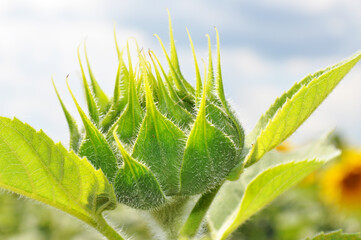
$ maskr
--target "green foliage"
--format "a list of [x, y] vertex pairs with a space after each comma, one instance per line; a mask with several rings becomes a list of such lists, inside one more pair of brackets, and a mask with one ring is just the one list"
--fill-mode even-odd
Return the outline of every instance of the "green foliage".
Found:
[[0, 117], [0, 124], [1, 128], [0, 135], [0, 187], [40, 201], [60, 209], [83, 220], [92, 225], [96, 224], [97, 219], [104, 210], [109, 210], [114, 209], [116, 205], [116, 201], [113, 189], [101, 171], [93, 168], [86, 159], [81, 159], [73, 153], [68, 151], [60, 144], [56, 144], [41, 131], [37, 132], [32, 128], [16, 119], [10, 120], [11, 119]]
[[218, 194], [210, 213], [209, 221], [213, 229], [213, 235], [218, 239], [224, 239], [240, 225], [286, 190], [293, 186], [319, 167], [329, 160], [337, 156], [340, 152], [330, 145], [326, 136], [318, 141], [293, 152], [286, 153], [271, 152], [265, 156], [264, 161], [258, 163], [247, 169], [248, 171], [241, 175], [240, 179], [234, 182], [226, 182]]
[[359, 51], [357, 54], [331, 67], [308, 76], [299, 83], [297, 83], [287, 92], [279, 98], [261, 118], [252, 132], [247, 139], [247, 143], [252, 146], [246, 158], [246, 166], [249, 166], [260, 159], [264, 154], [281, 143], [293, 133], [312, 113], [328, 95], [342, 79], [361, 58], [361, 54]]
[[[84, 48], [90, 83], [87, 79], [78, 47], [78, 56], [89, 116], [82, 109], [68, 86], [83, 123], [83, 131], [79, 131], [75, 121], [66, 108], [54, 85], [55, 90], [69, 126], [70, 134], [70, 148], [74, 152], [69, 152], [60, 144], [56, 144], [41, 131], [37, 132], [17, 119], [0, 118], [0, 187], [40, 201], [60, 209], [84, 221], [96, 229], [109, 239], [123, 239], [102, 217], [103, 210], [113, 210], [118, 203], [149, 213], [154, 238], [175, 239], [188, 239], [197, 236], [205, 219], [209, 223], [212, 239], [224, 239], [248, 219], [285, 191], [303, 179], [307, 175], [338, 154], [338, 150], [331, 146], [326, 137], [306, 147], [290, 153], [269, 152], [288, 137], [302, 124], [360, 59], [361, 53], [307, 77], [281, 96], [260, 119], [255, 128], [245, 139], [243, 129], [225, 96], [223, 87], [220, 58], [220, 42], [217, 29], [217, 68], [213, 67], [211, 41], [208, 35], [208, 61], [202, 81], [192, 40], [188, 31], [195, 64], [196, 89], [182, 76], [170, 19], [170, 57], [160, 38], [156, 35], [162, 48], [169, 68], [168, 73], [151, 50], [149, 56], [135, 44], [139, 62], [135, 65], [130, 57], [129, 44], [121, 51], [115, 38], [119, 64], [112, 99], [103, 92], [92, 71], [85, 47]], [[123, 50], [127, 52], [128, 63], [123, 62]]]

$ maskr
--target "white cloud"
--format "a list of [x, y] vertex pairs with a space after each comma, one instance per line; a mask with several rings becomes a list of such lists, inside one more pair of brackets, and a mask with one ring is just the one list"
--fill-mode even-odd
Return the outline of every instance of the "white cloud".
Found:
[[[57, 85], [71, 111], [77, 116], [76, 111], [65, 87], [64, 77], [69, 73], [71, 86], [81, 100], [82, 92], [78, 78], [79, 70], [76, 55], [76, 48], [87, 36], [87, 45], [93, 70], [100, 83], [107, 92], [112, 92], [116, 70], [116, 59], [112, 31], [112, 17], [107, 16], [112, 6], [96, 0], [86, 1], [44, 1], [38, 0], [30, 2], [5, 0], [0, 2], [0, 30], [2, 34], [0, 41], [0, 115], [11, 116], [15, 115], [39, 129], [41, 127], [52, 137], [58, 140], [67, 141], [67, 126], [51, 85], [50, 76], [54, 74]], [[239, 115], [248, 130], [254, 125], [258, 118], [268, 107], [276, 97], [306, 75], [339, 60], [339, 56], [334, 56], [331, 62], [329, 58], [290, 57], [276, 60], [271, 58], [266, 58], [258, 51], [240, 46], [235, 48], [225, 46], [222, 50], [222, 66], [227, 96], [232, 99], [239, 111]], [[359, 91], [361, 87], [361, 74], [359, 69], [351, 73], [295, 136], [295, 138], [312, 135], [337, 125], [346, 132], [348, 136], [355, 136], [351, 129], [358, 127], [361, 118], [361, 114], [358, 110], [361, 103]], [[187, 18], [199, 23], [208, 24], [210, 19], [223, 24], [230, 24], [235, 19], [240, 19], [235, 10], [228, 14], [222, 6], [217, 9], [217, 4], [206, 4], [206, 1], [194, 2], [186, 1], [169, 7], [173, 14]], [[160, 49], [154, 37], [143, 34], [147, 30], [140, 27], [135, 30], [126, 27], [127, 21], [117, 30], [119, 42], [123, 45], [130, 36], [135, 36], [143, 47]], [[194, 82], [194, 66], [190, 49], [178, 49], [185, 75]], [[340, 3], [334, 0], [328, 6], [323, 0], [313, 9], [308, 9], [312, 4], [307, 0], [304, 4], [291, 2], [286, 4], [299, 4], [306, 11], [325, 11], [330, 8]], [[152, 15], [152, 4], [148, 2], [144, 5], [149, 15], [143, 17], [142, 22], [151, 17], [155, 18], [166, 27], [166, 18], [165, 7], [159, 10], [165, 13], [160, 16]], [[124, 19], [137, 11], [137, 3], [126, 0], [120, 12], [124, 13]], [[198, 45], [197, 56], [201, 67], [201, 58], [207, 59], [206, 46], [206, 38]], [[353, 1], [345, 4], [345, 8], [351, 8], [359, 5]], [[26, 14], [14, 14], [25, 10]], [[194, 30], [192, 36], [200, 33]], [[159, 51], [159, 57], [164, 60]], [[291, 5], [296, 9], [298, 5]]]
[[[79, 69], [76, 54], [76, 47], [87, 37], [88, 52], [93, 70], [103, 88], [108, 92], [112, 92], [116, 73], [117, 61], [113, 37], [113, 24], [105, 21], [84, 21], [80, 19], [71, 21], [57, 16], [50, 17], [47, 21], [39, 21], [33, 17], [26, 16], [13, 19], [5, 14], [0, 16], [0, 30], [3, 34], [0, 40], [0, 115], [11, 117], [16, 116], [39, 129], [43, 128], [49, 135], [55, 139], [64, 141], [67, 137], [67, 126], [53, 90], [50, 79], [53, 74], [58, 87], [66, 103], [73, 113], [78, 116], [65, 86], [65, 76], [70, 73], [70, 83], [74, 91], [78, 94], [80, 102], [83, 103], [83, 93], [80, 88]], [[147, 44], [148, 39], [143, 36], [142, 32], [133, 29], [117, 28], [118, 40], [123, 46], [129, 36], [134, 36], [143, 44]], [[45, 12], [49, 10], [58, 12], [67, 9], [68, 5], [64, 4], [60, 6], [43, 6], [39, 0], [32, 7], [35, 12]], [[75, 11], [78, 6], [73, 6], [69, 9]], [[9, 8], [18, 6], [13, 2]]]
[[99, 13], [103, 6], [102, 1], [96, 0], [79, 0], [75, 1], [69, 0], [64, 0], [60, 1], [54, 0], [34, 0], [30, 1], [22, 0], [15, 1], [11, 0], [2, 0], [0, 4], [0, 12], [6, 13], [10, 12], [14, 13], [26, 9], [26, 12], [36, 12], [37, 14], [52, 15], [57, 14], [63, 12], [67, 12], [69, 11], [78, 13], [80, 15], [86, 13]]
[[338, 0], [309, 0], [297, 1], [277, 0], [265, 0], [264, 3], [267, 4], [279, 7], [288, 8], [292, 8], [293, 10], [297, 9], [298, 11], [317, 12], [321, 12], [332, 9], [332, 8], [337, 4]]
[[276, 0], [263, 0], [262, 3], [269, 6], [276, 8], [288, 9], [292, 11], [305, 12], [317, 14], [328, 12], [335, 10], [346, 10], [352, 13], [358, 13], [358, 10], [361, 5], [360, 1], [356, 0], [350, 0], [346, 1], [338, 0], [308, 0], [298, 1]]

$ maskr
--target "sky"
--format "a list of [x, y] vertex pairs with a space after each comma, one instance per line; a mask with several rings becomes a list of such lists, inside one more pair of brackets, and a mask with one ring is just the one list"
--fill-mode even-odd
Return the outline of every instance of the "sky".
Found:
[[[84, 93], [81, 88], [80, 72], [76, 52], [78, 46], [86, 41], [89, 56], [94, 74], [102, 87], [107, 93], [111, 94], [116, 73], [117, 60], [113, 38], [113, 27], [115, 23], [119, 43], [123, 46], [129, 37], [135, 37], [143, 48], [151, 48], [163, 58], [159, 45], [153, 34], [157, 33], [166, 43], [168, 39], [167, 7], [171, 12], [175, 37], [182, 71], [186, 78], [193, 83], [195, 78], [193, 62], [186, 31], [186, 26], [191, 33], [197, 52], [197, 57], [207, 60], [207, 41], [205, 34], [210, 34], [213, 48], [215, 53], [215, 25], [220, 32], [223, 76], [227, 98], [232, 102], [246, 131], [250, 131], [262, 113], [265, 112], [274, 99], [308, 74], [336, 63], [361, 49], [361, 16], [359, 12], [361, 1], [355, 0], [314, 0], [292, 1], [275, 0], [243, 1], [236, 0], [222, 1], [210, 0], [156, 1], [142, 0], [125, 1], [119, 0], [65, 0], [61, 1], [45, 0], [20, 1], [14, 0], [0, 0], [0, 116], [16, 117], [37, 129], [41, 129], [56, 141], [68, 142], [68, 131], [66, 122], [51, 83], [52, 76], [67, 106], [74, 116], [79, 120], [75, 107], [66, 88], [65, 77], [69, 74], [69, 83], [85, 109]], [[361, 146], [361, 63], [352, 70], [312, 116], [297, 131], [291, 139], [296, 142], [313, 139], [334, 128], [339, 132], [354, 146]]]

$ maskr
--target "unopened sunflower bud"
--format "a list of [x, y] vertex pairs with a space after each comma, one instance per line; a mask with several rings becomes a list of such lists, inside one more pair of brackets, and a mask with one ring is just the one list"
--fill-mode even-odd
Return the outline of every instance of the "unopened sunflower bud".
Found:
[[[222, 80], [220, 62], [219, 38], [217, 30], [217, 58], [216, 77], [213, 68], [210, 37], [208, 35], [209, 51], [209, 61], [202, 81], [192, 41], [189, 37], [195, 63], [196, 79], [195, 89], [183, 76], [180, 69], [171, 26], [170, 25], [171, 55], [169, 57], [160, 38], [157, 36], [165, 54], [169, 69], [167, 74], [152, 50], [146, 54], [137, 47], [139, 63], [134, 65], [130, 57], [128, 43], [126, 47], [128, 67], [124, 62], [118, 47], [119, 65], [114, 93], [114, 97], [110, 100], [99, 87], [90, 69], [88, 58], [87, 63], [92, 83], [89, 87], [82, 70], [90, 117], [86, 117], [78, 104], [78, 109], [81, 114], [86, 134], [78, 150], [72, 145], [74, 151], [87, 158], [97, 168], [101, 168], [113, 185], [119, 202], [123, 203], [135, 208], [147, 209], [161, 206], [172, 196], [186, 196], [202, 194], [220, 185], [230, 174], [233, 169], [241, 165], [241, 154], [244, 142], [243, 130], [225, 98]], [[79, 142], [79, 136], [73, 133], [72, 142]]]

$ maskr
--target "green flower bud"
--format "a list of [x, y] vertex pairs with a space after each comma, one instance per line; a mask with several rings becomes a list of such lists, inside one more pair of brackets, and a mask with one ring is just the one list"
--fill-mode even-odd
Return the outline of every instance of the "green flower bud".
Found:
[[213, 68], [210, 38], [207, 34], [209, 47], [209, 62], [205, 69], [203, 85], [192, 41], [189, 36], [195, 64], [196, 84], [195, 88], [184, 78], [181, 72], [170, 21], [170, 33], [171, 53], [169, 57], [160, 38], [156, 35], [162, 47], [170, 70], [166, 72], [153, 51], [145, 52], [137, 48], [139, 63], [134, 65], [130, 56], [128, 43], [126, 47], [128, 65], [123, 62], [123, 53], [117, 45], [119, 64], [113, 98], [108, 98], [97, 83], [91, 70], [87, 54], [86, 59], [91, 81], [89, 86], [79, 57], [89, 113], [88, 118], [73, 97], [83, 122], [85, 131], [84, 136], [80, 134], [73, 120], [61, 102], [71, 130], [71, 149], [82, 157], [86, 157], [97, 169], [101, 169], [113, 184], [119, 202], [135, 208], [146, 209], [158, 207], [164, 204], [174, 195], [188, 196], [206, 193], [223, 183], [233, 170], [242, 164], [242, 152], [244, 141], [243, 130], [224, 95], [221, 71], [219, 39], [217, 30], [217, 58], [216, 77]]

